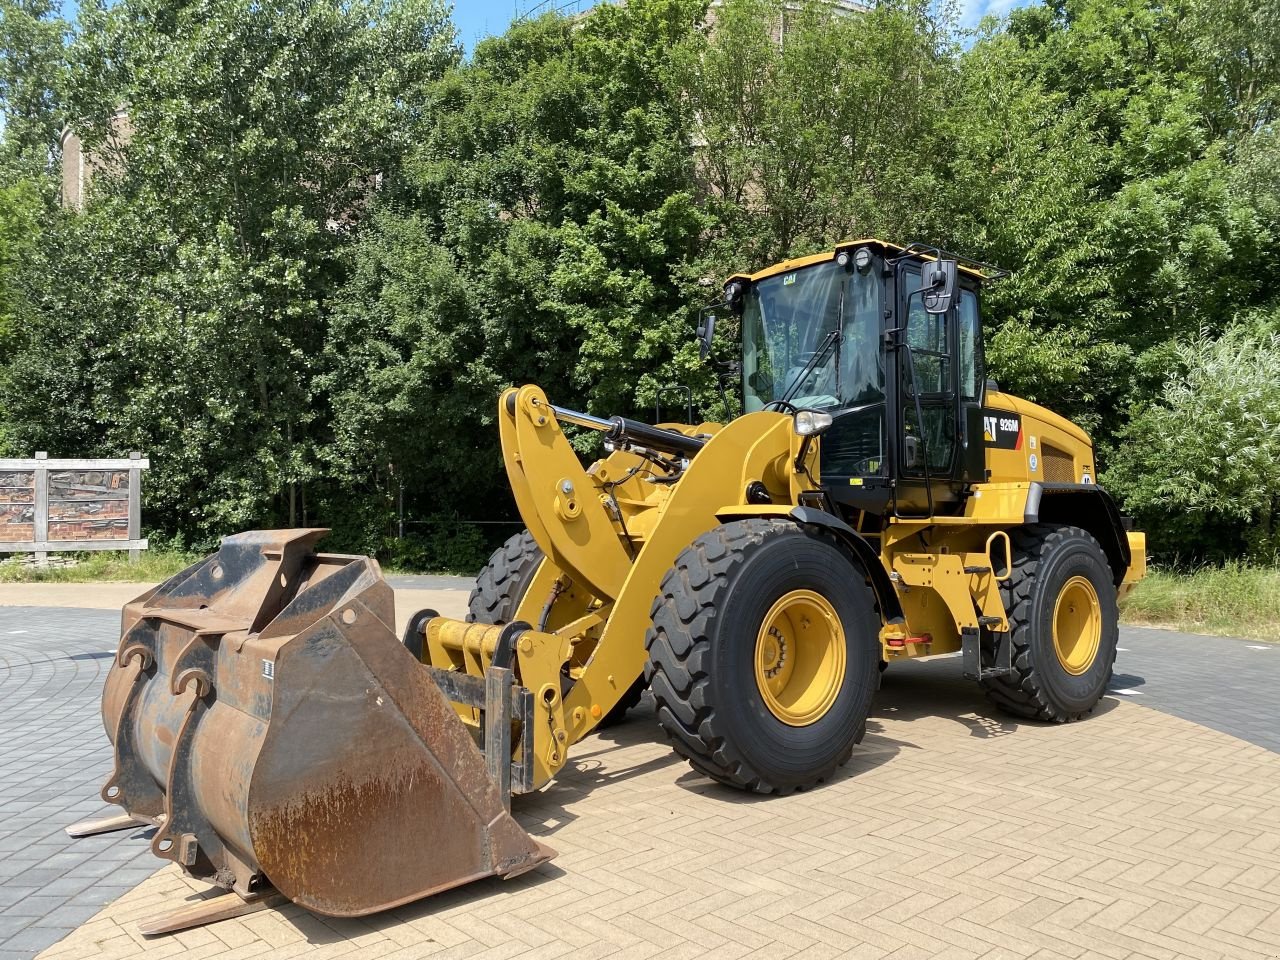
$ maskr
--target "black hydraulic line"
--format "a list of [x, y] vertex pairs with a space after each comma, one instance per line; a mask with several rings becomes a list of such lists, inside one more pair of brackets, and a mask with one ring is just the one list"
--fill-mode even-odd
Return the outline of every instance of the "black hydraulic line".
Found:
[[619, 416], [614, 416], [606, 419], [552, 405], [551, 409], [558, 420], [603, 432], [607, 439], [617, 444], [630, 444], [690, 458], [705, 446], [705, 440], [689, 436]]
[[705, 444], [705, 440], [689, 436], [619, 416], [610, 417], [612, 426], [605, 436], [615, 443], [631, 443], [651, 449], [684, 456], [694, 456]]

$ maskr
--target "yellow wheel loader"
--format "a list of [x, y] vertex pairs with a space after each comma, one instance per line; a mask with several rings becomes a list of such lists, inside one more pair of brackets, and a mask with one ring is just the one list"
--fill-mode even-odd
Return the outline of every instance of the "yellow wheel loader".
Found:
[[[1084, 717], [1106, 690], [1117, 647], [1117, 597], [1145, 573], [1145, 538], [1127, 529], [1111, 497], [1095, 483], [1095, 455], [1085, 432], [1053, 412], [1001, 392], [984, 374], [980, 293], [996, 270], [931, 247], [866, 240], [728, 279], [719, 316], [735, 316], [742, 347], [730, 364], [745, 413], [728, 423], [648, 424], [561, 409], [536, 385], [507, 390], [497, 403], [509, 484], [527, 529], [498, 550], [478, 578], [466, 622], [422, 611], [395, 637], [392, 594], [372, 559], [314, 553], [321, 530], [267, 531], [228, 537], [218, 553], [129, 604], [102, 708], [116, 763], [102, 794], [133, 821], [154, 824], [153, 851], [252, 903], [271, 888], [314, 911], [338, 916], [364, 915], [485, 876], [514, 876], [553, 856], [510, 816], [511, 796], [538, 790], [571, 760], [574, 744], [650, 690], [660, 728], [696, 771], [725, 784], [766, 794], [809, 788], [829, 779], [862, 740], [881, 668], [898, 660], [953, 653], [998, 707], [1024, 718], [1064, 722]], [[565, 431], [598, 431], [605, 455], [584, 469]], [[713, 351], [714, 315], [699, 329], [704, 355]], [[185, 915], [153, 929], [196, 922]]]

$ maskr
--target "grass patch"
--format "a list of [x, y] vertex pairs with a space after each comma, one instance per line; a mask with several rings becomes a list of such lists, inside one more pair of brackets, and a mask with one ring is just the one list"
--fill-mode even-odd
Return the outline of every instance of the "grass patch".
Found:
[[150, 583], [163, 581], [200, 559], [204, 555], [168, 550], [145, 550], [136, 563], [130, 562], [127, 551], [86, 552], [75, 555], [79, 562], [73, 566], [53, 566], [43, 567], [14, 563], [0, 563], [0, 583], [75, 582], [129, 582]]
[[[1121, 620], [1127, 624], [1169, 627], [1181, 631], [1275, 641], [1280, 641], [1280, 569], [1232, 562], [1220, 567], [1206, 567], [1188, 572], [1153, 568], [1121, 604]], [[82, 552], [75, 566], [38, 567], [13, 563], [0, 563], [0, 583], [77, 582], [126, 582], [151, 583], [163, 581], [202, 558], [206, 554], [159, 549], [144, 551], [137, 563], [130, 563], [127, 552]], [[385, 574], [421, 572], [413, 566], [390, 560], [383, 568]]]
[[1225, 635], [1280, 642], [1280, 569], [1231, 562], [1219, 567], [1206, 567], [1188, 572], [1153, 569], [1121, 603], [1121, 620], [1130, 624], [1168, 626], [1186, 632]]

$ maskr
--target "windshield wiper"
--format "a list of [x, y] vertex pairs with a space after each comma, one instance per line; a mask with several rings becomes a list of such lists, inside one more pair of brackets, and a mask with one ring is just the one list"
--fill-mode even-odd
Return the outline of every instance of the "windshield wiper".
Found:
[[781, 404], [789, 402], [791, 398], [799, 389], [809, 375], [825, 357], [834, 344], [838, 343], [841, 338], [841, 331], [838, 327], [827, 334], [822, 343], [798, 376], [794, 379], [782, 397], [772, 402]]

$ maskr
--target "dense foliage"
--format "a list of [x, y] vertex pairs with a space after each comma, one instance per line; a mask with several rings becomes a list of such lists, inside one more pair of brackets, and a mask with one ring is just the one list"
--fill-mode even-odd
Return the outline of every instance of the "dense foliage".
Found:
[[[989, 365], [1005, 386], [1073, 417], [1096, 436], [1103, 477], [1170, 556], [1276, 553], [1280, 293], [1267, 268], [1280, 252], [1280, 0], [1049, 0], [962, 35], [945, 7], [919, 0], [885, 0], [850, 18], [817, 1], [727, 0], [708, 14], [706, 0], [630, 0], [573, 20], [553, 15], [519, 23], [463, 60], [443, 0], [283, 0], [120, 0], [84, 5], [72, 30], [48, 0], [0, 0], [0, 442], [12, 452], [151, 454], [147, 516], [157, 535], [198, 546], [249, 524], [331, 524], [347, 547], [389, 549], [415, 565], [469, 567], [498, 523], [513, 518], [492, 420], [503, 385], [536, 380], [567, 406], [649, 417], [664, 385], [687, 382], [708, 415], [726, 413], [690, 341], [695, 313], [727, 274], [860, 235], [930, 239], [1015, 271], [986, 298]], [[94, 164], [82, 209], [57, 204], [59, 137], [65, 123], [83, 140]], [[390, 541], [401, 504], [415, 535]]]

